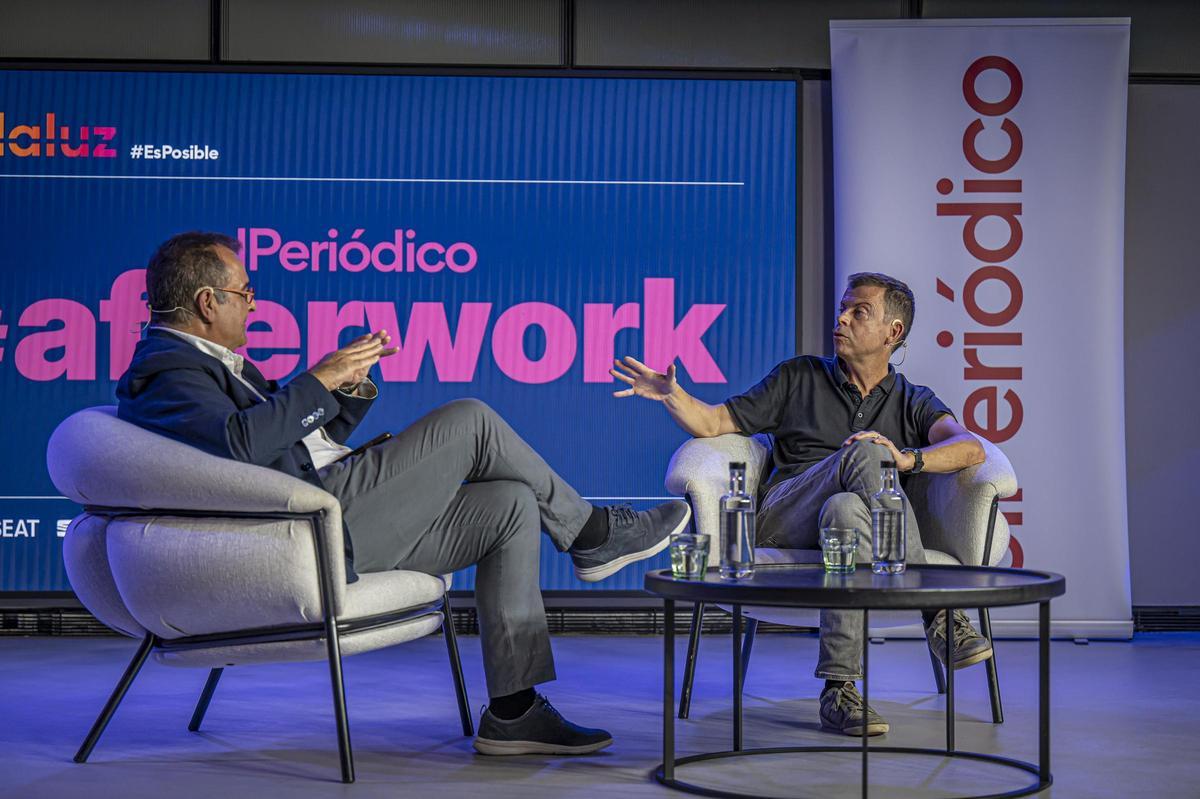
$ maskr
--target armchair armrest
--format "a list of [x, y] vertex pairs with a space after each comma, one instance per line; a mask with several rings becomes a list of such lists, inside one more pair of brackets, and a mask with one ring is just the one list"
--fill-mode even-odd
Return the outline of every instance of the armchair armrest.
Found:
[[[307, 617], [321, 607], [312, 528], [304, 515], [319, 519], [317, 540], [332, 582], [334, 612], [341, 614], [345, 599], [345, 571], [341, 509], [336, 498], [324, 490], [278, 471], [215, 456], [117, 419], [114, 407], [81, 410], [62, 422], [48, 441], [47, 464], [52, 481], [63, 494], [103, 515], [103, 508], [147, 512], [106, 524], [108, 567], [116, 580], [123, 601], [140, 623], [153, 630], [165, 620], [145, 615], [173, 580], [181, 616], [203, 616], [203, 624], [220, 624], [223, 611], [236, 616], [232, 597], [272, 596], [279, 600], [280, 619], [302, 606]], [[239, 515], [263, 517], [257, 520], [228, 518]], [[189, 601], [196, 614], [182, 613]], [[172, 638], [170, 628], [158, 633]]]
[[746, 490], [753, 495], [768, 464], [771, 450], [768, 437], [762, 435], [748, 436], [734, 433], [708, 438], [693, 438], [684, 442], [673, 455], [668, 465], [665, 482], [668, 493], [688, 497], [692, 506], [696, 530], [710, 535], [712, 551], [719, 552], [719, 499], [728, 489], [729, 474], [728, 467], [729, 462], [745, 462], [747, 467]]
[[953, 473], [916, 475], [909, 478], [906, 491], [913, 505], [920, 529], [920, 536], [925, 547], [948, 553], [965, 565], [993, 565], [999, 562], [1009, 544], [1009, 528], [1003, 515], [997, 511], [990, 554], [984, 560], [984, 547], [993, 500], [1016, 494], [1018, 484], [1012, 465], [1002, 451], [991, 442], [981, 439], [986, 455], [983, 463]]
[[143, 429], [117, 418], [114, 406], [83, 409], [64, 420], [52, 434], [47, 447], [47, 465], [51, 479], [60, 492], [81, 505], [130, 508], [264, 512], [314, 512], [337, 505], [336, 499], [321, 489], [296, 478], [268, 468], [209, 454], [199, 449]]

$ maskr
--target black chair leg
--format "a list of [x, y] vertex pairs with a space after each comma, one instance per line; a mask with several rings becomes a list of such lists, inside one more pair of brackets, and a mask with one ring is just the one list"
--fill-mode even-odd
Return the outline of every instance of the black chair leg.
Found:
[[742, 664], [741, 668], [742, 676], [742, 688], [744, 688], [747, 672], [759, 622], [759, 619], [747, 617], [746, 620], [746, 626], [742, 650]]
[[[696, 602], [693, 607], [693, 614], [680, 699], [679, 719], [687, 719], [689, 715], [691, 698], [693, 688], [700, 635], [705, 606], [704, 602]], [[670, 623], [673, 621], [666, 619], [664, 623]]]
[[454, 628], [452, 612], [449, 595], [446, 594], [443, 601], [443, 632], [446, 642], [455, 688], [463, 734], [468, 737], [474, 735], [474, 727], [469, 705], [469, 700], [462, 670], [461, 661]]
[[223, 673], [223, 668], [213, 668], [210, 672], [187, 729], [192, 732], [198, 732], [218, 683]]
[[932, 648], [926, 646], [930, 659], [938, 694], [945, 694], [947, 689], [946, 684], [945, 672], [941, 663], [935, 654]]
[[986, 608], [979, 608], [980, 632], [989, 642], [992, 646], [992, 657], [985, 661], [985, 665], [993, 721], [994, 725], [1003, 723], [1003, 711], [999, 685], [995, 648], [990, 619], [990, 611]]
[[355, 781], [353, 758], [348, 723], [339, 639], [335, 616], [326, 616], [325, 623], [326, 642], [336, 726], [342, 782], [349, 784]]
[[158, 639], [151, 633], [147, 633], [134, 655], [121, 678], [81, 746], [73, 758], [75, 763], [85, 763], [92, 751], [146, 660]]

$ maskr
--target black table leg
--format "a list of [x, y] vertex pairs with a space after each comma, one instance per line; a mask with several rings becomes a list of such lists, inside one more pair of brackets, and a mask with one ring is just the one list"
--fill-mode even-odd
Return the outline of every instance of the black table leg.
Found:
[[673, 780], [675, 763], [674, 740], [674, 630], [675, 602], [666, 598], [664, 602], [663, 707], [663, 777], [667, 780]]
[[946, 683], [947, 687], [946, 700], [946, 750], [948, 754], [953, 753], [955, 748], [954, 667], [954, 635], [955, 631], [954, 610], [947, 608], [945, 612], [946, 658]]
[[868, 799], [868, 726], [867, 722], [869, 689], [868, 684], [868, 667], [870, 642], [869, 631], [869, 611], [863, 610], [862, 650], [863, 672], [863, 703], [862, 736], [861, 740], [862, 748], [862, 766], [861, 787], [863, 799]]
[[1044, 782], [1051, 780], [1050, 761], [1050, 625], [1050, 603], [1046, 601], [1039, 603], [1039, 777]]
[[690, 633], [680, 698], [678, 717], [685, 720], [689, 717], [692, 694], [694, 686], [695, 673], [698, 649], [706, 603], [701, 600], [693, 603], [693, 610]]
[[742, 702], [742, 686], [743, 682], [742, 667], [742, 609], [740, 605], [733, 605], [733, 614], [732, 646], [733, 662], [733, 751], [741, 751], [743, 747]]

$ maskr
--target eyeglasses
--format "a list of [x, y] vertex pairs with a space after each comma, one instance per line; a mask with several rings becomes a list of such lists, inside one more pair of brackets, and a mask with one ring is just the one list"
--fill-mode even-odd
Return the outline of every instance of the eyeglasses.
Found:
[[241, 295], [247, 304], [253, 304], [255, 297], [255, 291], [251, 286], [244, 290], [220, 287], [204, 286], [197, 290], [197, 297], [200, 292], [206, 289], [210, 289], [214, 291], [221, 291]]

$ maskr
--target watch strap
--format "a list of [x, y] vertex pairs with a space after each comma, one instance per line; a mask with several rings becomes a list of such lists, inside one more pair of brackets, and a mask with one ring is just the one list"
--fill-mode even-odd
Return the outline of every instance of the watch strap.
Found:
[[921, 473], [924, 467], [923, 456], [921, 449], [917, 448], [906, 448], [902, 450], [902, 452], [912, 454], [914, 458], [914, 464], [909, 473], [913, 474]]

